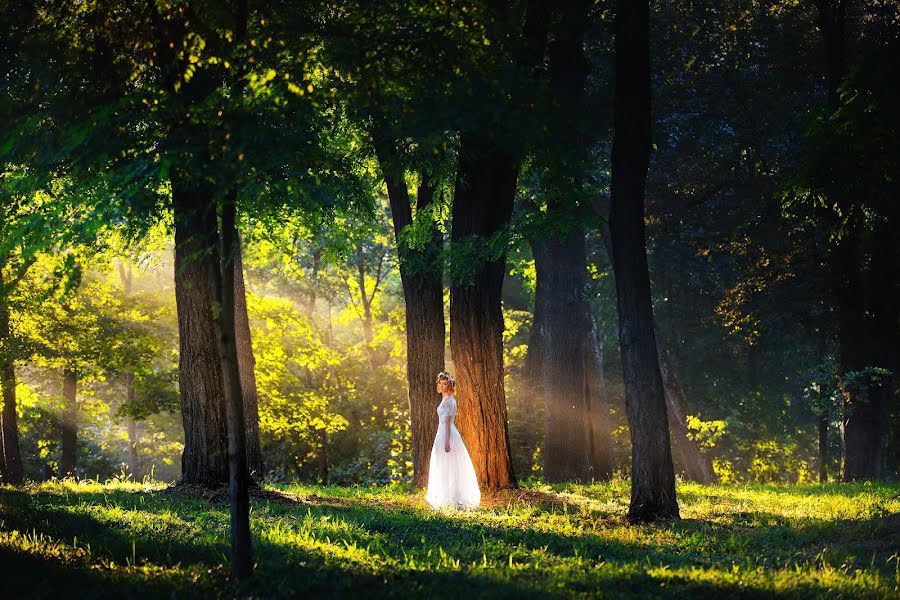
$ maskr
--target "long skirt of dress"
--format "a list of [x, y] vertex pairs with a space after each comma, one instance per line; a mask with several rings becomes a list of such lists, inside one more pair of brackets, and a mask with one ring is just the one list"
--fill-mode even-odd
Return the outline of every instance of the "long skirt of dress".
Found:
[[451, 422], [450, 429], [450, 452], [445, 452], [444, 446], [446, 425], [441, 425], [435, 439], [431, 453], [426, 500], [433, 508], [453, 507], [459, 509], [477, 508], [480, 503], [480, 491], [473, 464], [457, 428]]

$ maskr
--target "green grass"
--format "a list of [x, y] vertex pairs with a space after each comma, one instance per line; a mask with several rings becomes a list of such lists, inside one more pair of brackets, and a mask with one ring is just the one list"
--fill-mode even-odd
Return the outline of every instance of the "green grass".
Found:
[[111, 597], [144, 596], [187, 597], [291, 597], [306, 594], [329, 597], [477, 598], [576, 597], [900, 597], [900, 487], [867, 484], [811, 486], [704, 486], [686, 483], [678, 485], [682, 520], [649, 526], [628, 526], [624, 520], [628, 498], [628, 482], [583, 486], [534, 486], [503, 494], [478, 511], [433, 513], [421, 497], [403, 488], [347, 488], [298, 485], [269, 487], [263, 497], [254, 498], [251, 514], [256, 568], [254, 579], [237, 586], [228, 577], [228, 509], [221, 495], [211, 498], [166, 492], [161, 484], [64, 482], [0, 488], [0, 568], [5, 572], [0, 597]]

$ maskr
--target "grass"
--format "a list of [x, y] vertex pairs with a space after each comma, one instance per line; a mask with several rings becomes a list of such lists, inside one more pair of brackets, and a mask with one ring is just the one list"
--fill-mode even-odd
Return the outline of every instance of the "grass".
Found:
[[628, 482], [580, 486], [531, 486], [493, 498], [478, 511], [433, 513], [421, 497], [402, 487], [345, 488], [301, 485], [271, 486], [253, 500], [251, 519], [257, 568], [253, 579], [237, 585], [228, 578], [228, 509], [221, 493], [210, 497], [166, 490], [161, 484], [75, 482], [69, 481], [0, 488], [0, 568], [7, 573], [0, 594], [7, 597], [288, 597], [308, 595], [327, 597], [475, 598], [580, 597], [900, 597], [900, 486], [866, 484], [810, 486], [704, 486], [682, 482], [678, 487], [682, 520], [647, 526], [628, 526], [624, 521], [628, 498]]

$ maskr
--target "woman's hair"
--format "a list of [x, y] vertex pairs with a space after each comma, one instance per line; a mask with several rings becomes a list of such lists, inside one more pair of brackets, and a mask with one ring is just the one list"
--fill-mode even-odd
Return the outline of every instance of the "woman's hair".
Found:
[[437, 375], [435, 383], [437, 391], [440, 392], [440, 388], [439, 385], [442, 380], [446, 381], [450, 384], [451, 392], [455, 392], [455, 380], [449, 373], [445, 372], [441, 372]]

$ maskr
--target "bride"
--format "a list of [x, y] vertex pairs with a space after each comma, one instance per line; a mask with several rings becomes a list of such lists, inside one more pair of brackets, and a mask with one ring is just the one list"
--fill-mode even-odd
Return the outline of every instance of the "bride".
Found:
[[437, 390], [444, 396], [437, 409], [439, 420], [438, 429], [431, 453], [426, 500], [435, 510], [444, 507], [454, 507], [458, 509], [476, 508], [480, 502], [480, 492], [475, 471], [469, 455], [454, 421], [457, 410], [457, 403], [453, 393], [455, 389], [455, 381], [447, 372], [442, 372], [437, 375]]

